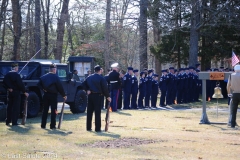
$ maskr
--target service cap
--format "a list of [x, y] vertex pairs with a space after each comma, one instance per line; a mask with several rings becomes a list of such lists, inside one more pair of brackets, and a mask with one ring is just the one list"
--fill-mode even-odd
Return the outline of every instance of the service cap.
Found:
[[100, 65], [96, 65], [94, 68], [94, 71], [97, 72], [101, 70], [101, 69]]
[[235, 65], [234, 70], [235, 71], [240, 71], [240, 65]]
[[139, 71], [137, 70], [139, 69], [134, 69], [133, 71], [134, 73]]
[[52, 63], [49, 68], [52, 69], [53, 68], [57, 68], [57, 66], [53, 63]]
[[17, 67], [18, 67], [18, 63], [12, 63], [11, 66], [12, 68]]
[[110, 66], [113, 68], [114, 68], [118, 67], [118, 63], [114, 63]]
[[133, 70], [133, 67], [128, 67], [127, 69], [129, 70]]

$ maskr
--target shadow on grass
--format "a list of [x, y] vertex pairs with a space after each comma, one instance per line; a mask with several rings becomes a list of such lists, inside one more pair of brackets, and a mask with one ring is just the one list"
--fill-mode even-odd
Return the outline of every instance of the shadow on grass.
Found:
[[103, 132], [97, 132], [91, 131], [91, 132], [96, 134], [97, 136], [101, 136], [113, 138], [120, 138], [120, 135], [115, 133], [102, 131]]
[[12, 126], [10, 124], [9, 128], [6, 128], [10, 131], [13, 131], [20, 134], [24, 134], [29, 132], [29, 131], [33, 129], [33, 127], [31, 126], [26, 126], [22, 125]]

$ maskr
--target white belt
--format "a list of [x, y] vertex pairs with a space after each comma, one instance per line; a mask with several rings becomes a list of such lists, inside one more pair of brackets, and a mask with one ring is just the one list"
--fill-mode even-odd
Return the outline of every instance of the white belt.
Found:
[[117, 83], [119, 81], [110, 81], [110, 83]]

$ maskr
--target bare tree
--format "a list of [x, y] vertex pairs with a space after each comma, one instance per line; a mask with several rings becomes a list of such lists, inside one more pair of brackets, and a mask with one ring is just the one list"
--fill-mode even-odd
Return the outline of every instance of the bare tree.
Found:
[[[34, 34], [35, 40], [35, 52], [38, 52], [41, 48], [41, 32], [40, 28], [41, 24], [40, 26], [41, 18], [41, 9], [40, 0], [35, 0], [35, 30]], [[41, 51], [35, 56], [38, 58], [42, 57], [41, 56]]]
[[107, 0], [106, 16], [105, 27], [105, 49], [104, 58], [105, 66], [105, 70], [106, 72], [109, 67], [109, 60], [110, 50], [109, 46], [110, 42], [110, 20], [111, 4], [111, 0]]
[[11, 0], [12, 4], [12, 18], [14, 37], [13, 54], [12, 60], [19, 60], [20, 58], [20, 40], [21, 34], [22, 24], [21, 9], [19, 0]]
[[5, 40], [5, 34], [6, 22], [5, 24], [6, 20], [5, 13], [6, 13], [6, 9], [8, 4], [8, 0], [3, 0], [1, 5], [0, 16], [0, 29], [1, 31], [2, 22], [3, 24], [2, 34], [1, 37], [2, 35], [1, 40], [3, 41], [1, 41], [0, 56], [0, 60], [2, 60], [3, 51]]
[[44, 50], [44, 56], [43, 56], [46, 60], [48, 56], [49, 43], [49, 37], [48, 39], [49, 32], [49, 22], [50, 18], [49, 11], [50, 4], [50, 0], [45, 0], [43, 3], [43, 0], [41, 0], [42, 11], [43, 17], [44, 34], [44, 45], [45, 43]]
[[57, 34], [56, 49], [54, 51], [54, 55], [55, 59], [57, 59], [61, 61], [62, 59], [63, 42], [64, 33], [65, 29], [65, 22], [67, 21], [68, 17], [68, 10], [69, 0], [63, 0], [63, 2], [60, 18], [58, 19], [57, 30]]
[[199, 28], [200, 20], [200, 4], [198, 0], [192, 0], [192, 12], [191, 17], [190, 34], [190, 40], [189, 57], [189, 66], [195, 66], [196, 62], [197, 64], [198, 49], [199, 31], [198, 26]]
[[139, 29], [140, 39], [139, 48], [140, 64], [140, 69], [143, 70], [143, 68], [148, 68], [148, 64], [147, 49], [147, 39], [148, 35], [147, 30], [148, 30], [147, 21], [147, 11], [148, 1], [146, 0], [140, 0], [140, 10], [139, 25]]

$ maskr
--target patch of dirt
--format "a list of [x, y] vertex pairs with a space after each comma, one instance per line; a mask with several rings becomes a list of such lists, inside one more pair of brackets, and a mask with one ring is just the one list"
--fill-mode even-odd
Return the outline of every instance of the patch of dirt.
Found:
[[151, 140], [153, 139], [148, 140], [136, 138], [120, 138], [122, 139], [117, 139], [105, 141], [100, 141], [92, 143], [84, 144], [80, 145], [86, 147], [106, 148], [125, 148], [137, 145], [150, 144], [152, 143], [163, 142], [159, 140]]

